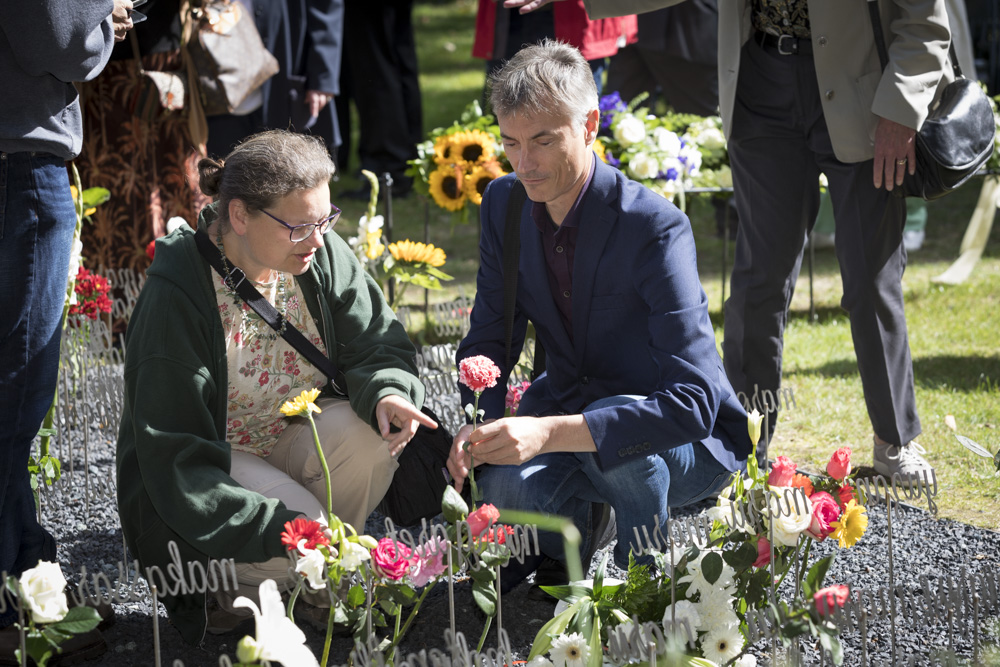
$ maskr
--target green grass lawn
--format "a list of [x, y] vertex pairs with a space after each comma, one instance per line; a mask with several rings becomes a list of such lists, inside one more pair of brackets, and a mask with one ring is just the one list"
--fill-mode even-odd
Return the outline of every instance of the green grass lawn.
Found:
[[[930, 204], [926, 243], [921, 251], [911, 254], [904, 282], [910, 340], [923, 433], [919, 440], [938, 472], [938, 502], [940, 516], [1000, 530], [1000, 477], [993, 476], [991, 464], [962, 447], [944, 424], [945, 415], [954, 415], [959, 431], [995, 453], [1000, 444], [1000, 225], [995, 225], [985, 254], [968, 282], [954, 287], [931, 282], [957, 257], [962, 236], [979, 192], [978, 180], [952, 196]], [[817, 251], [813, 287], [816, 321], [810, 321], [808, 272], [804, 262], [785, 338], [784, 385], [793, 389], [797, 405], [782, 412], [769, 455], [784, 454], [812, 470], [822, 470], [834, 447], [853, 446], [858, 464], [871, 464], [871, 428], [864, 403], [847, 316], [839, 307], [842, 293], [837, 263], [832, 250]], [[476, 5], [470, 0], [446, 3], [419, 3], [414, 15], [426, 130], [449, 125], [470, 101], [481, 98], [484, 62], [470, 58]], [[448, 301], [459, 294], [474, 294], [478, 258], [478, 225], [473, 214], [467, 224], [456, 224], [452, 215], [414, 195], [393, 202], [393, 239], [427, 240], [444, 249], [449, 256], [444, 270], [456, 278], [443, 291], [430, 293], [430, 302]], [[720, 344], [722, 336], [723, 243], [715, 237], [713, 210], [705, 201], [693, 201], [688, 209], [699, 250], [699, 267]], [[334, 188], [334, 201], [345, 210], [337, 231], [352, 236], [365, 204], [337, 199], [337, 193], [358, 185], [348, 174]], [[411, 289], [406, 295], [406, 304], [423, 305], [423, 290]], [[733, 262], [730, 246], [725, 275]]]

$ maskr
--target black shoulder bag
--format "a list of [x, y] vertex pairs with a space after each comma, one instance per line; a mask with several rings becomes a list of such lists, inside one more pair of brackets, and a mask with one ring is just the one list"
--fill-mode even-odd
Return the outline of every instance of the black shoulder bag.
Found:
[[[938, 102], [931, 107], [928, 116], [915, 136], [916, 169], [912, 176], [907, 172], [902, 185], [906, 196], [920, 197], [926, 200], [937, 199], [957, 189], [979, 170], [989, 158], [993, 150], [996, 126], [990, 102], [978, 83], [963, 77], [953, 44], [949, 44], [949, 55], [956, 78], [944, 88]], [[867, 0], [875, 41], [883, 71], [889, 63], [877, 0]]]
[[[441, 500], [449, 479], [446, 466], [453, 438], [441, 421], [429, 408], [425, 407], [421, 411], [438, 423], [438, 428], [432, 430], [420, 425], [414, 436], [397, 458], [400, 468], [407, 472], [403, 475], [395, 475], [386, 494], [376, 509], [399, 525], [408, 526], [418, 524], [422, 518], [430, 519], [441, 512]], [[343, 375], [329, 358], [325, 355], [294, 326], [283, 321], [283, 317], [246, 278], [242, 270], [234, 266], [227, 273], [222, 254], [202, 229], [195, 232], [198, 249], [206, 260], [227, 283], [264, 321], [312, 364], [329, 378], [331, 387], [338, 398], [348, 398]]]

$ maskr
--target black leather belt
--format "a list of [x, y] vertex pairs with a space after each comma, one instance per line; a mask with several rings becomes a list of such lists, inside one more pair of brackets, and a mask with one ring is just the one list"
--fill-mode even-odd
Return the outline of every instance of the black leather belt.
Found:
[[788, 56], [798, 55], [809, 56], [813, 55], [812, 43], [810, 38], [799, 38], [789, 35], [774, 35], [765, 32], [757, 31], [754, 36], [754, 40], [765, 50], [771, 53]]

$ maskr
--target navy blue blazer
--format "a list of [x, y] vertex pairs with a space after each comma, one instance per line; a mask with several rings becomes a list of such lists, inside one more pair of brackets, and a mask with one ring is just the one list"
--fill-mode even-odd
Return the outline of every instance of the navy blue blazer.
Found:
[[[672, 204], [598, 159], [594, 176], [583, 200], [573, 271], [573, 337], [571, 342], [551, 296], [539, 230], [531, 217], [529, 200], [521, 211], [521, 242], [516, 313], [511, 355], [515, 364], [530, 320], [546, 353], [546, 371], [524, 394], [519, 415], [577, 414], [596, 399], [623, 394], [642, 395], [647, 399], [585, 413], [603, 468], [701, 440], [717, 460], [730, 471], [743, 467], [751, 451], [746, 416], [723, 370], [707, 308], [707, 299], [698, 278], [694, 238], [687, 217]], [[502, 375], [496, 387], [483, 393], [479, 403], [489, 419], [504, 416], [505, 383], [511, 370], [504, 360], [504, 338], [502, 258], [506, 203], [515, 177], [510, 174], [489, 184], [482, 202], [481, 260], [469, 333], [459, 346], [457, 359], [484, 354], [499, 365]], [[471, 391], [461, 386], [463, 405], [472, 401]]]

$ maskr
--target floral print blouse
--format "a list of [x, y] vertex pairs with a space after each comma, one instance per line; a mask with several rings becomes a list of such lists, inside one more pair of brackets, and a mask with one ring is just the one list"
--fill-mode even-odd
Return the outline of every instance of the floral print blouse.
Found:
[[[278, 409], [284, 402], [304, 390], [326, 386], [327, 378], [264, 322], [242, 299], [227, 288], [221, 277], [215, 275], [216, 298], [225, 335], [228, 370], [228, 394], [227, 439], [233, 449], [265, 457], [269, 456], [287, 422]], [[304, 302], [293, 275], [279, 272], [276, 279], [268, 283], [253, 283], [265, 298], [325, 354], [325, 347], [316, 324]]]

